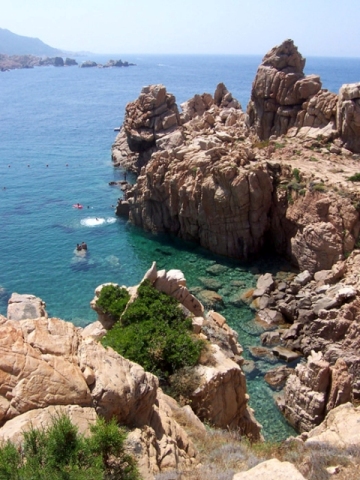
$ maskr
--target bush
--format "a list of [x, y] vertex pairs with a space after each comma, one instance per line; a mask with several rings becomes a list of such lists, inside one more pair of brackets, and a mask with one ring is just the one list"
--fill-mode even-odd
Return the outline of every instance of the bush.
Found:
[[123, 312], [130, 298], [130, 296], [127, 290], [118, 286], [112, 285], [105, 285], [101, 290], [99, 297], [97, 301], [97, 306], [100, 307], [103, 312], [112, 316], [114, 319], [118, 320]]
[[301, 179], [300, 172], [298, 168], [294, 168], [292, 172], [293, 175], [297, 183], [300, 183]]
[[204, 342], [194, 338], [191, 333], [192, 323], [179, 308], [177, 300], [156, 290], [149, 281], [145, 281], [139, 286], [137, 299], [129, 305], [122, 317], [102, 339], [102, 345], [111, 347], [121, 355], [143, 366], [145, 370], [155, 374], [162, 379], [166, 379], [176, 371], [184, 367], [195, 365], [199, 359]]
[[[129, 480], [138, 480], [139, 476], [133, 458], [124, 453], [125, 432], [118, 428], [115, 421], [108, 423], [101, 419], [91, 428], [92, 435], [88, 438], [84, 438], [66, 415], [55, 416], [52, 424], [47, 430], [32, 428], [24, 434], [24, 439], [22, 451], [18, 450], [12, 443], [8, 442], [0, 448], [0, 480], [100, 480], [114, 478]], [[113, 455], [112, 462], [109, 455]]]
[[348, 178], [348, 181], [356, 182], [360, 182], [360, 173], [355, 173], [355, 174]]

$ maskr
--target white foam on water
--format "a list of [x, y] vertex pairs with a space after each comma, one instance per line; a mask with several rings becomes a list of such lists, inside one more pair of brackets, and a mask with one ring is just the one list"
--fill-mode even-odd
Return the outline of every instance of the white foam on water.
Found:
[[83, 219], [80, 221], [81, 225], [88, 227], [93, 227], [97, 226], [102, 225], [106, 222], [105, 218], [92, 217], [88, 217], [88, 218]]
[[106, 224], [112, 224], [116, 222], [116, 218], [112, 217], [106, 218], [107, 219], [100, 217], [88, 217], [79, 221], [82, 226], [90, 227], [94, 227]]

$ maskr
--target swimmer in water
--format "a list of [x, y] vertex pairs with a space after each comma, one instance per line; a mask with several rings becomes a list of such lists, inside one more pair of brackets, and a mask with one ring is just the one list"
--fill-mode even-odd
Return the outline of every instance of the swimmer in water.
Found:
[[82, 242], [81, 247], [82, 250], [87, 250], [87, 244], [84, 242]]

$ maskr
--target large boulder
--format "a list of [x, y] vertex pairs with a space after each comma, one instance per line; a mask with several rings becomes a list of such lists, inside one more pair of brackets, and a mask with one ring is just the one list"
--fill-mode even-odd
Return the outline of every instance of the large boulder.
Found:
[[305, 480], [305, 478], [297, 469], [294, 465], [286, 461], [282, 462], [275, 458], [265, 461], [247, 471], [238, 473], [233, 476], [233, 480], [271, 480], [284, 479], [301, 480]]
[[45, 308], [45, 303], [39, 298], [33, 295], [13, 293], [10, 298], [8, 302], [7, 317], [12, 320], [33, 319], [43, 317], [48, 317]]
[[246, 393], [246, 381], [245, 376], [240, 367], [231, 359], [226, 357], [218, 345], [212, 345], [211, 365], [200, 365], [195, 368], [195, 372], [200, 378], [200, 385], [190, 396], [191, 405], [194, 411], [200, 419], [208, 421], [213, 425], [217, 427], [234, 429], [239, 430], [241, 434], [246, 435], [255, 441], [261, 438], [260, 431], [261, 427], [256, 421], [252, 411], [248, 405], [248, 396]]
[[152, 85], [143, 88], [139, 97], [135, 102], [129, 103], [126, 107], [126, 112], [124, 126], [124, 130], [126, 134], [129, 147], [131, 151], [140, 153], [156, 146], [157, 140], [170, 133], [181, 124], [178, 109], [173, 95], [168, 93], [163, 85]]
[[316, 447], [331, 448], [335, 447], [343, 449], [356, 448], [360, 448], [360, 432], [359, 428], [360, 418], [360, 407], [355, 407], [350, 403], [346, 403], [335, 408], [329, 412], [324, 421], [318, 426], [313, 429], [309, 432], [301, 435], [305, 440], [305, 445], [309, 447]]

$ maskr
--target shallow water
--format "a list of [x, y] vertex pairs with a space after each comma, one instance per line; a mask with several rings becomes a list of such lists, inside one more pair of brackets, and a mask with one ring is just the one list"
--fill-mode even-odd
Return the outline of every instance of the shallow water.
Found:
[[[145, 234], [114, 215], [114, 206], [122, 193], [117, 186], [109, 186], [109, 182], [123, 179], [123, 172], [111, 165], [111, 145], [115, 137], [113, 128], [121, 124], [126, 103], [138, 96], [142, 86], [152, 83], [162, 83], [177, 97], [178, 105], [197, 93], [214, 92], [217, 83], [223, 81], [245, 108], [249, 98], [251, 84], [261, 57], [211, 56], [138, 56], [127, 60], [137, 63], [136, 67], [117, 69], [41, 68], [0, 73], [0, 122], [1, 126], [0, 165], [0, 313], [6, 314], [7, 302], [11, 292], [32, 293], [46, 301], [48, 313], [83, 326], [97, 318], [89, 306], [95, 288], [105, 281], [134, 286], [155, 259], [159, 268], [177, 268], [183, 271], [190, 287], [198, 291], [209, 287], [217, 289], [224, 302], [216, 307], [239, 333], [239, 341], [244, 347], [244, 357], [251, 358], [246, 347], [259, 344], [259, 334], [262, 330], [253, 322], [254, 312], [238, 298], [241, 293], [255, 284], [256, 272], [284, 269], [273, 258], [258, 264], [244, 265], [214, 256], [198, 247], [172, 238]], [[267, 438], [278, 439], [284, 438], [293, 432], [273, 405], [272, 393], [262, 380], [263, 374], [272, 365], [262, 361], [256, 361], [257, 368], [249, 377], [248, 385], [251, 401]], [[336, 92], [342, 83], [360, 80], [360, 61], [348, 59], [311, 59], [309, 73], [321, 73], [326, 87]], [[76, 253], [76, 244], [84, 241], [89, 246], [85, 256]], [[134, 182], [136, 178], [128, 174], [127, 181]], [[223, 268], [211, 269], [216, 263]], [[74, 208], [80, 202], [82, 209]]]

